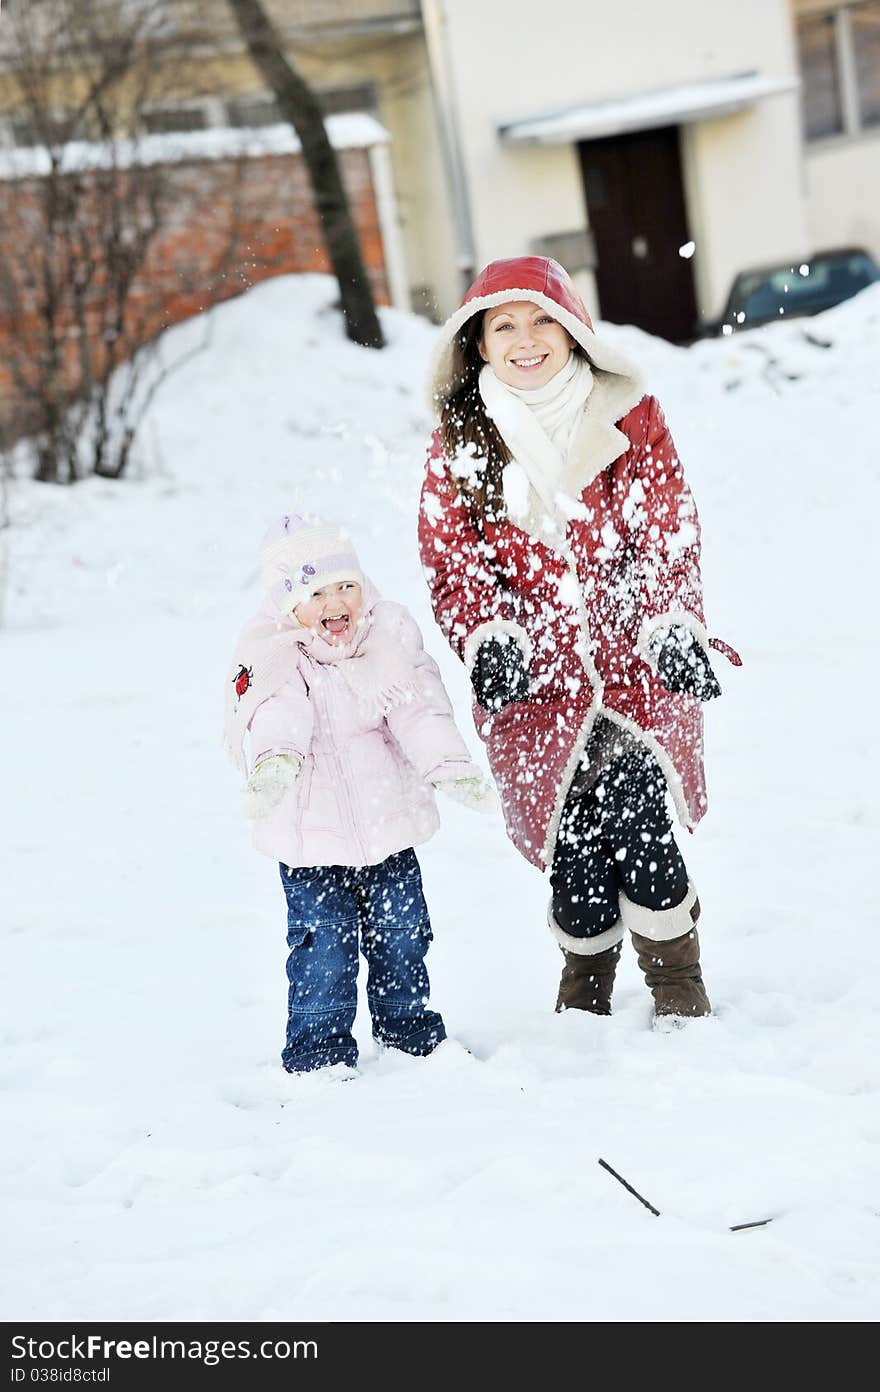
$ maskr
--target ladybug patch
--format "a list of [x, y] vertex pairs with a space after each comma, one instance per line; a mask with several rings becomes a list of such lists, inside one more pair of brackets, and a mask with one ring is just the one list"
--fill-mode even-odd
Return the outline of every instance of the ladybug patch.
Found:
[[239, 698], [243, 697], [250, 687], [253, 676], [252, 668], [241, 665], [233, 680], [236, 693]]

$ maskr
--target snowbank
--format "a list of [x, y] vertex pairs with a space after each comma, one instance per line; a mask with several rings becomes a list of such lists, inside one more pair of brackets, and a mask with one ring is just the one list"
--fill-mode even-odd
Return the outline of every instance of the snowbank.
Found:
[[[610, 1020], [552, 1014], [560, 958], [544, 926], [547, 884], [515, 855], [499, 825], [448, 804], [442, 831], [421, 855], [434, 926], [432, 996], [458, 1041], [427, 1061], [374, 1055], [362, 1012], [363, 1075], [345, 1087], [280, 1071], [285, 996], [283, 898], [274, 867], [252, 854], [220, 743], [221, 686], [232, 638], [257, 597], [255, 547], [270, 517], [297, 502], [350, 524], [378, 588], [414, 608], [476, 752], [466, 680], [434, 627], [416, 557], [415, 510], [427, 430], [421, 387], [433, 330], [418, 318], [382, 311], [390, 347], [376, 354], [344, 339], [326, 277], [271, 281], [213, 311], [213, 342], [160, 390], [130, 479], [51, 489], [20, 479], [13, 488], [3, 723], [6, 996], [0, 1062], [8, 1125], [2, 1160], [6, 1242], [4, 1305], [7, 1319], [369, 1319], [844, 1321], [874, 1319], [880, 1285], [876, 1246], [877, 1090], [880, 1083], [877, 904], [868, 867], [876, 856], [875, 624], [880, 286], [825, 315], [679, 350], [625, 328], [599, 327], [643, 363], [665, 407], [702, 512], [709, 629], [743, 651], [741, 672], [718, 664], [725, 697], [707, 712], [711, 814], [684, 847], [704, 904], [704, 963], [716, 1015], [669, 1036], [650, 1030], [650, 996], [626, 954]], [[663, 1212], [655, 1219], [596, 1164], [602, 1155]], [[167, 334], [168, 355], [184, 352], [202, 328], [191, 322]], [[770, 1217], [771, 1226], [731, 1234], [730, 1225]]]

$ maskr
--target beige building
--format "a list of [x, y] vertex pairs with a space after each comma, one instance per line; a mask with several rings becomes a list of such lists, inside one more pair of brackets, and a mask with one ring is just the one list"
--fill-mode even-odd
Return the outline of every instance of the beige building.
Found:
[[531, 22], [532, 8], [513, 0], [424, 0], [426, 31], [453, 161], [457, 243], [465, 268], [499, 257], [558, 248], [560, 258], [577, 271], [589, 307], [614, 320], [631, 321], [673, 338], [687, 336], [693, 319], [717, 316], [736, 271], [790, 257], [795, 262], [826, 246], [857, 243], [880, 256], [880, 2], [836, 4], [831, 0], [665, 0], [662, 5], [622, 0], [611, 6], [574, 0], [542, 0], [539, 23]]
[[804, 200], [808, 239], [811, 247], [841, 244], [863, 245], [880, 262], [880, 3], [820, 3], [816, 0], [795, 0], [794, 11], [803, 102], [804, 132], [801, 193]]
[[[856, 244], [880, 254], [880, 0], [615, 0], [543, 0], [539, 8], [520, 0], [265, 0], [292, 53], [331, 111], [369, 110], [390, 136], [372, 155], [392, 300], [438, 317], [447, 315], [473, 271], [490, 259], [538, 251], [554, 253], [575, 272], [592, 311], [675, 338], [690, 337], [697, 322], [718, 316], [736, 271], [778, 260], [798, 261], [827, 246]], [[214, 52], [200, 68], [197, 92], [188, 67], [151, 114], [155, 130], [268, 123], [274, 119], [273, 104], [241, 49], [224, 0], [169, 0], [169, 5], [210, 11]], [[0, 111], [0, 140], [16, 140], [14, 113]]]

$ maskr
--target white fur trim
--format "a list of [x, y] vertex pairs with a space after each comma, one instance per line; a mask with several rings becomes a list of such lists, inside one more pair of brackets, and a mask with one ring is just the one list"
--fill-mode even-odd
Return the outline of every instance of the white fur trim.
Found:
[[681, 779], [669, 756], [658, 740], [633, 721], [608, 708], [602, 708], [601, 713], [605, 718], [634, 735], [639, 742], [650, 751], [660, 766], [681, 824], [689, 830], [696, 826], [689, 813]]
[[579, 498], [585, 489], [605, 468], [630, 449], [632, 441], [616, 424], [643, 399], [644, 392], [642, 380], [638, 375], [628, 378], [598, 370], [594, 375], [594, 388], [586, 402], [568, 453], [562, 490], [572, 498]]
[[542, 853], [545, 870], [551, 864], [563, 808], [571, 782], [589, 739], [595, 719], [600, 710], [603, 691], [603, 683], [589, 653], [590, 636], [588, 615], [582, 586], [577, 576], [576, 564], [570, 548], [566, 545], [564, 552], [568, 568], [576, 583], [579, 600], [578, 613], [581, 636], [578, 654], [591, 685], [594, 695], [586, 716], [578, 732], [557, 792], [556, 802], [548, 826]]
[[678, 905], [665, 910], [654, 910], [635, 904], [621, 890], [620, 897], [621, 921], [624, 928], [654, 942], [672, 941], [692, 931], [696, 926], [691, 912], [697, 900], [697, 891], [690, 881], [684, 900]]
[[641, 624], [636, 645], [636, 650], [652, 670], [656, 670], [656, 659], [649, 646], [652, 638], [658, 630], [677, 625], [687, 628], [708, 655], [708, 634], [703, 624], [692, 614], [684, 610], [674, 610], [646, 619]]
[[[602, 340], [581, 320], [564, 308], [553, 298], [539, 291], [514, 287], [471, 299], [454, 312], [441, 328], [431, 356], [429, 371], [429, 408], [436, 413], [438, 400], [449, 380], [453, 342], [461, 327], [476, 314], [509, 301], [523, 300], [540, 306], [561, 324], [582, 348], [595, 367], [640, 383], [640, 375], [634, 365], [614, 348]], [[630, 406], [635, 406], [643, 394], [643, 387], [639, 384]]]
[[578, 765], [587, 745], [593, 725], [600, 708], [599, 698], [595, 697], [581, 726], [575, 739], [572, 751], [560, 782], [553, 812], [549, 822], [542, 852], [542, 858], [546, 872], [551, 866], [563, 808], [570, 786]]
[[[542, 853], [545, 872], [551, 865], [563, 808], [575, 772], [587, 745], [595, 720], [599, 714], [634, 736], [638, 742], [650, 751], [661, 767], [680, 822], [685, 828], [692, 829], [695, 824], [687, 806], [681, 779], [669, 756], [658, 740], [633, 721], [602, 705], [603, 683], [589, 654], [589, 625], [582, 587], [578, 583], [580, 625], [583, 645], [579, 655], [594, 692], [594, 698], [578, 732], [558, 789], [554, 810], [549, 822]], [[700, 642], [706, 641], [705, 630], [693, 616], [683, 611], [664, 615], [646, 622], [651, 629], [670, 623], [685, 622]], [[570, 572], [576, 576], [576, 565], [569, 549], [566, 556]]]
[[533, 649], [531, 640], [526, 630], [514, 621], [502, 619], [496, 619], [481, 624], [468, 635], [464, 649], [464, 663], [469, 673], [472, 671], [480, 644], [492, 638], [510, 639], [516, 642], [522, 653], [526, 667], [531, 660]]
[[568, 762], [560, 783], [553, 814], [548, 825], [542, 856], [546, 872], [551, 865], [563, 807], [578, 764], [586, 748], [596, 718], [600, 715], [633, 735], [640, 744], [651, 752], [661, 768], [679, 820], [685, 828], [692, 829], [695, 824], [690, 815], [679, 775], [667, 753], [657, 740], [634, 722], [601, 704], [601, 682], [592, 664], [584, 662], [597, 694], [578, 733]]
[[558, 925], [552, 913], [552, 900], [548, 907], [548, 925], [554, 937], [565, 950], [579, 956], [592, 956], [603, 952], [621, 942], [624, 935], [624, 925], [621, 918], [608, 929], [599, 934], [588, 938], [574, 937], [566, 933]]

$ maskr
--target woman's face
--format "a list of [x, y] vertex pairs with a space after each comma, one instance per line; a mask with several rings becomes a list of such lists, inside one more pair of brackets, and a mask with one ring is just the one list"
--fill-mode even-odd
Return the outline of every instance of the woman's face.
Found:
[[479, 354], [492, 368], [498, 379], [510, 386], [528, 389], [544, 386], [567, 363], [573, 342], [563, 326], [542, 308], [530, 301], [514, 301], [492, 308], [485, 312], [481, 336], [478, 342]]

